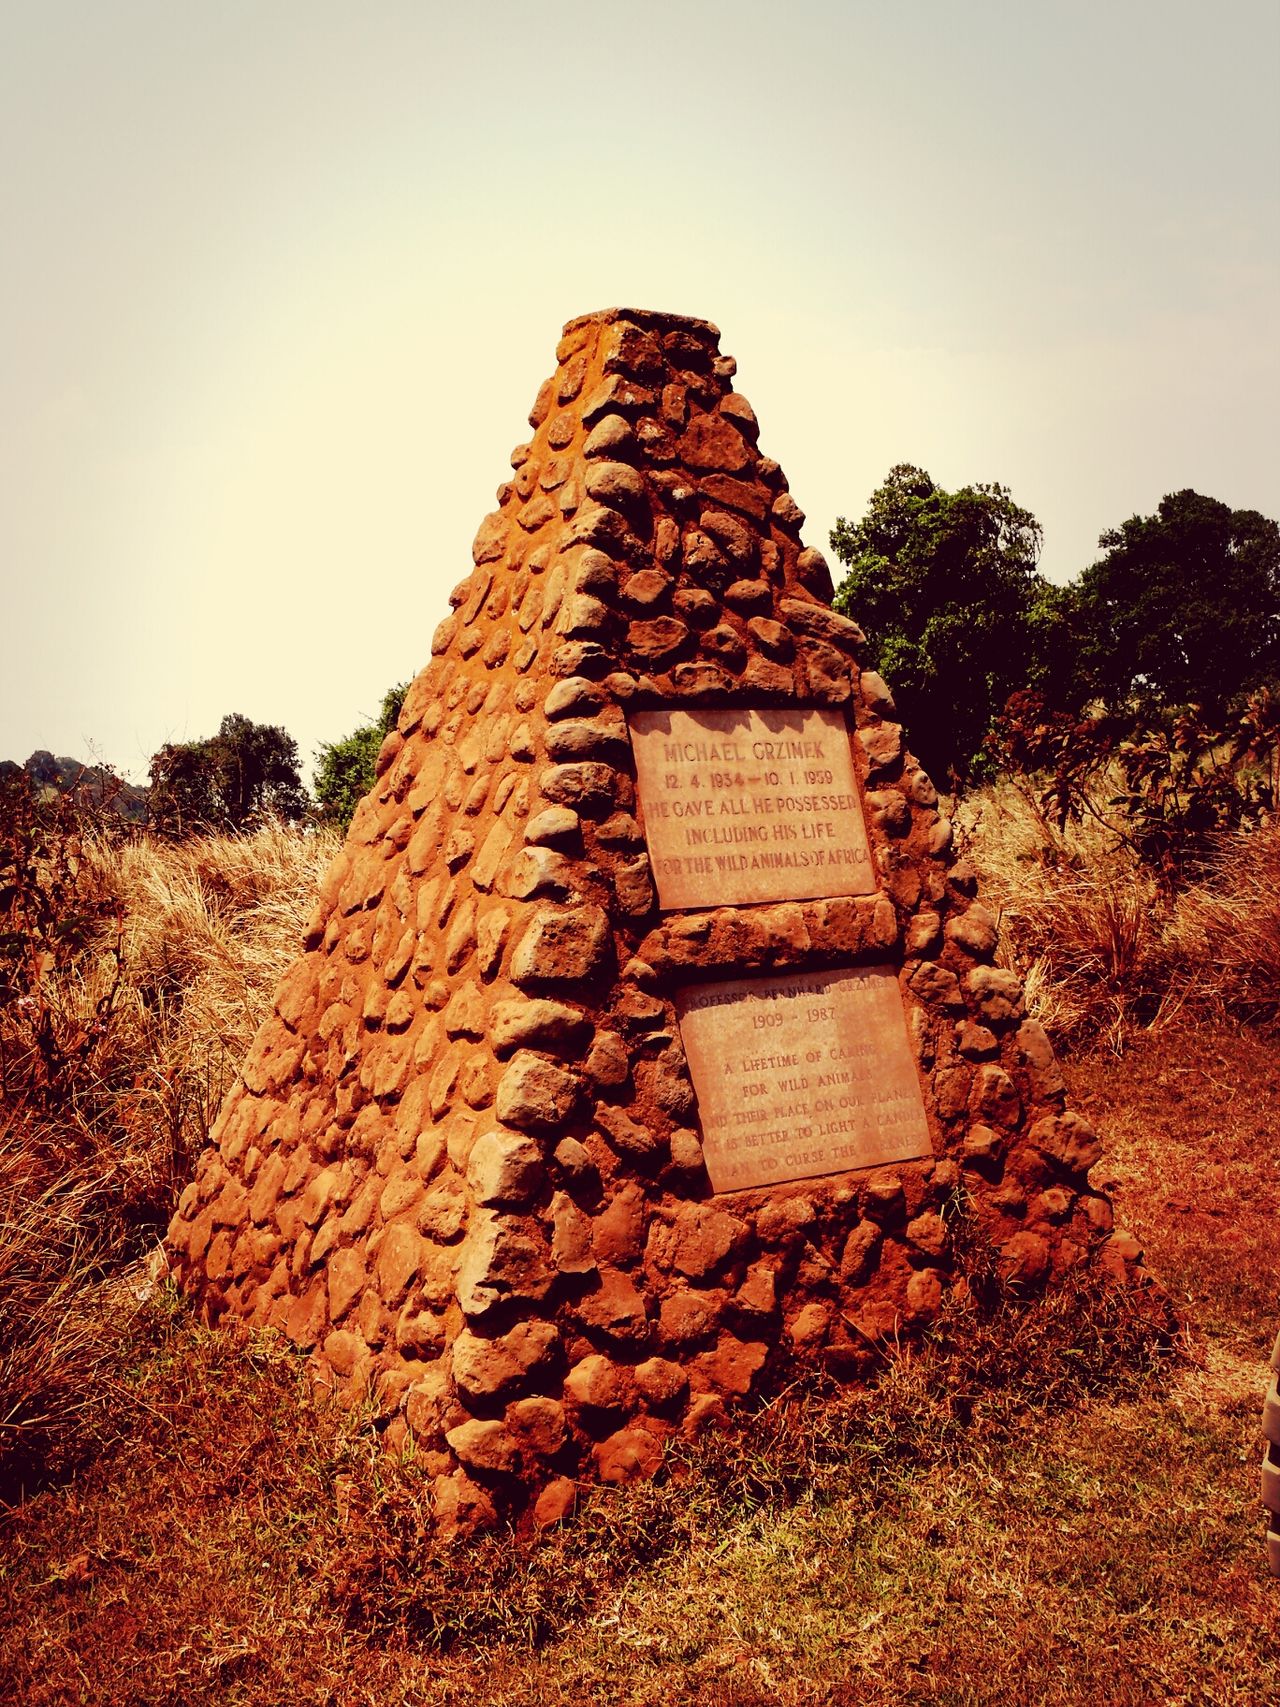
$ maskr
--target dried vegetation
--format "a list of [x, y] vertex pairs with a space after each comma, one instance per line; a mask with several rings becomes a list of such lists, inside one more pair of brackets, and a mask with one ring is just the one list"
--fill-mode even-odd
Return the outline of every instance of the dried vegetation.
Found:
[[[416, 1464], [383, 1454], [366, 1417], [325, 1404], [279, 1341], [198, 1329], [148, 1258], [196, 1142], [294, 944], [328, 842], [288, 831], [163, 849], [143, 841], [90, 848], [92, 884], [120, 901], [96, 941], [42, 986], [60, 1037], [78, 1047], [66, 1098], [8, 1096], [0, 1125], [0, 1450], [11, 1507], [0, 1521], [0, 1680], [14, 1703], [247, 1704], [545, 1703], [882, 1704], [1252, 1703], [1262, 1698], [1280, 1596], [1265, 1574], [1256, 1501], [1256, 1427], [1280, 1269], [1280, 1092], [1269, 1035], [1280, 978], [1280, 854], [1265, 833], [1223, 845], [1217, 870], [1172, 903], [1157, 902], [1122, 852], [1078, 829], [1055, 845], [1024, 800], [989, 796], [971, 850], [1047, 1023], [1061, 1036], [1113, 1045], [1067, 1062], [1074, 1101], [1103, 1128], [1120, 1216], [1143, 1242], [1189, 1325], [1173, 1349], [1134, 1301], [1086, 1288], [1013, 1309], [986, 1288], [979, 1250], [968, 1252], [973, 1300], [949, 1305], [929, 1343], [888, 1356], [876, 1385], [831, 1395], [800, 1384], [732, 1430], [672, 1455], [658, 1480], [638, 1490], [589, 1489], [574, 1524], [533, 1544], [494, 1538], [457, 1553], [433, 1553]], [[79, 1049], [109, 986], [108, 1024]]]
[[1000, 914], [1002, 958], [1023, 977], [1032, 1009], [1061, 1046], [1101, 1044], [1119, 1053], [1136, 1031], [1169, 1026], [1181, 1013], [1219, 1023], [1242, 1019], [1268, 1030], [1280, 1015], [1280, 825], [1220, 834], [1211, 840], [1209, 856], [1186, 885], [1171, 892], [1119, 831], [1099, 783], [1096, 809], [1060, 828], [1045, 815], [1029, 790], [1006, 782], [967, 799], [958, 815], [967, 849], [979, 872], [985, 900]]
[[69, 878], [77, 904], [100, 925], [59, 962], [47, 950], [21, 992], [0, 1010], [0, 1489], [0, 1499], [17, 1497], [116, 1437], [129, 1414], [115, 1371], [129, 1358], [138, 1302], [152, 1284], [158, 1240], [228, 1082], [263, 1016], [273, 983], [292, 958], [318, 875], [334, 849], [332, 837], [270, 828], [250, 838], [210, 838], [177, 845], [96, 833], [81, 836]]

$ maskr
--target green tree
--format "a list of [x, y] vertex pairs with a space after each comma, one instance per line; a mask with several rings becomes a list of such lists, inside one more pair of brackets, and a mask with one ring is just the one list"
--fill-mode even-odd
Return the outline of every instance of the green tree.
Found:
[[384, 737], [396, 726], [410, 683], [406, 681], [392, 686], [384, 696], [377, 719], [335, 742], [321, 745], [316, 755], [315, 793], [326, 818], [344, 828], [348, 826], [360, 801], [374, 784], [376, 758]]
[[1238, 510], [1189, 489], [1164, 496], [1154, 517], [1134, 516], [1099, 539], [1104, 555], [1084, 571], [1073, 591], [1082, 665], [1089, 688], [1111, 709], [1148, 709], [1196, 704], [1218, 709], [1259, 687], [1280, 682], [1280, 526], [1254, 510]]
[[237, 713], [225, 716], [216, 735], [201, 741], [165, 744], [151, 759], [149, 807], [152, 824], [164, 834], [182, 836], [198, 833], [243, 831], [266, 816], [295, 822], [306, 814], [311, 803], [300, 778], [297, 744], [282, 727], [259, 724]]
[[981, 770], [983, 742], [1011, 692], [1063, 672], [1060, 659], [1070, 651], [1056, 644], [1072, 615], [1061, 594], [1036, 572], [1042, 532], [1034, 516], [1014, 503], [1007, 488], [994, 484], [969, 485], [951, 493], [937, 486], [923, 469], [906, 464], [894, 466], [857, 523], [839, 517], [830, 539], [835, 554], [849, 571], [834, 595], [836, 606], [863, 624], [876, 656], [877, 666], [892, 687], [915, 753], [936, 777], [961, 782]]

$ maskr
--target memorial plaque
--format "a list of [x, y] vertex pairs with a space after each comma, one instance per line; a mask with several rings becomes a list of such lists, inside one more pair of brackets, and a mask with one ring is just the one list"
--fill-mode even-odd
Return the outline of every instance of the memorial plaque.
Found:
[[714, 1192], [724, 1192], [929, 1156], [933, 1152], [895, 969], [878, 966], [777, 977], [752, 977], [689, 987], [677, 998], [683, 1042], [699, 1103], [705, 1160]]
[[862, 814], [847, 726], [839, 710], [813, 708], [793, 710], [667, 710], [638, 713], [629, 718], [644, 829], [660, 902], [663, 910], [872, 893], [877, 886]]

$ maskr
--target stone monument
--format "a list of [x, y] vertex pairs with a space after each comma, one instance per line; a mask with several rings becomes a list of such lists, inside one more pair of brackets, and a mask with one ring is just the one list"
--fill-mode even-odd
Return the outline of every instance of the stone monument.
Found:
[[652, 1472], [672, 1431], [698, 1432], [799, 1362], [856, 1377], [889, 1337], [927, 1325], [956, 1279], [949, 1231], [959, 1202], [1014, 1286], [1028, 1291], [1106, 1252], [1112, 1212], [1085, 1178], [1100, 1149], [1087, 1122], [1064, 1108], [1064, 1083], [1013, 974], [992, 964], [997, 930], [904, 737], [856, 622], [832, 610], [827, 563], [800, 539], [803, 516], [707, 321], [610, 309], [570, 322], [473, 556], [325, 883], [302, 946], [218, 1119], [168, 1236], [178, 1274], [210, 1320], [230, 1311], [310, 1349], [316, 1376], [346, 1398], [373, 1391], [389, 1444], [414, 1440], [442, 1532], [561, 1518], [583, 1478], [620, 1482]]

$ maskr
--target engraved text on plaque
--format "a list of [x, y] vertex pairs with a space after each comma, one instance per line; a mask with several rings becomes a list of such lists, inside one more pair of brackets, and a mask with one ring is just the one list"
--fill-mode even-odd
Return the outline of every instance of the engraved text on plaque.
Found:
[[839, 710], [812, 708], [793, 710], [663, 710], [633, 714], [630, 725], [644, 827], [661, 907], [670, 909], [872, 893], [877, 887], [865, 830], [846, 723]]
[[876, 966], [776, 977], [751, 977], [688, 987], [678, 998], [682, 1038], [698, 1099], [705, 1159], [714, 1192], [723, 1192], [928, 1156], [932, 1147], [896, 974], [891, 967]]

